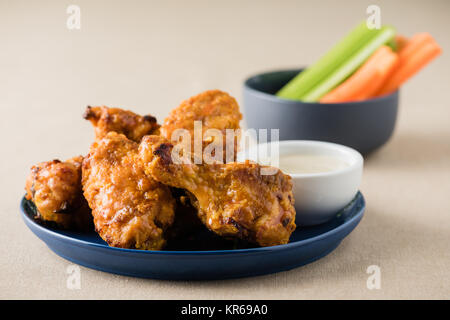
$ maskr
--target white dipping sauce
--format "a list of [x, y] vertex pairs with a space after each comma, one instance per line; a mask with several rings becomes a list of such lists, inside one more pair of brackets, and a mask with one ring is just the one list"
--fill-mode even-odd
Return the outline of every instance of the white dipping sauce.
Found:
[[284, 173], [291, 174], [300, 174], [317, 173], [334, 171], [343, 169], [350, 166], [350, 164], [342, 158], [338, 156], [330, 155], [306, 154], [288, 154], [282, 155], [281, 153], [279, 160], [279, 167]]

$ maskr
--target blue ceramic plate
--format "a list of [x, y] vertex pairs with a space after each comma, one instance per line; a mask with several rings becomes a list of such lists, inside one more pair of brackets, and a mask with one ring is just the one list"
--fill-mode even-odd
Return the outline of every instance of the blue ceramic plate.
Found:
[[[206, 280], [236, 278], [268, 274], [292, 269], [307, 264], [323, 257], [335, 249], [346, 236], [357, 226], [363, 215], [365, 204], [362, 194], [358, 193], [353, 201], [330, 221], [321, 225], [303, 228], [299, 227], [292, 235], [289, 244], [269, 247], [234, 249], [232, 244], [228, 249], [226, 243], [218, 241], [212, 234], [198, 234], [182, 243], [189, 244], [181, 249], [173, 247], [163, 251], [146, 251], [109, 247], [94, 231], [87, 233], [60, 230], [39, 224], [34, 218], [34, 205], [23, 197], [21, 202], [22, 216], [26, 224], [50, 249], [63, 258], [83, 266], [106, 272], [130, 276], [160, 279], [185, 280]], [[206, 243], [210, 244], [214, 250], [204, 248]]]

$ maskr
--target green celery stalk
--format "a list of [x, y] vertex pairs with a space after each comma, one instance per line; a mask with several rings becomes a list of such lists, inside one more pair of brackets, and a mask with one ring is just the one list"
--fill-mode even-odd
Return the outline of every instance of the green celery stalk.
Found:
[[288, 99], [298, 100], [335, 70], [340, 65], [344, 62], [360, 48], [379, 32], [379, 30], [372, 30], [367, 28], [366, 22], [363, 22], [355, 28], [313, 65], [303, 71], [285, 85], [282, 89], [277, 92], [277, 96]]
[[398, 46], [396, 41], [395, 38], [392, 38], [391, 40], [386, 43], [386, 45], [390, 47], [393, 50], [391, 51], [397, 52], [398, 50]]
[[336, 69], [334, 72], [308, 92], [301, 100], [307, 102], [316, 102], [324, 95], [346, 79], [364, 63], [379, 47], [394, 38], [396, 32], [394, 28], [389, 26], [386, 26], [381, 28], [379, 33], [372, 38], [361, 48]]

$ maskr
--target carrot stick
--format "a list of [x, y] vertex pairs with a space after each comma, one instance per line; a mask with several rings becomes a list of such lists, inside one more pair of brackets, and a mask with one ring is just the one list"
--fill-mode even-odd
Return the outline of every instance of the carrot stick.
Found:
[[379, 90], [381, 86], [385, 81], [387, 77], [395, 67], [399, 57], [394, 53], [390, 47], [384, 45], [375, 51], [375, 52], [353, 75], [337, 87], [321, 98], [320, 102], [325, 103], [336, 103], [340, 102], [362, 100], [370, 97]]
[[405, 36], [401, 35], [397, 35], [395, 39], [397, 50], [395, 51], [400, 52], [405, 48], [409, 41]]
[[319, 100], [322, 103], [334, 103], [348, 101], [352, 100], [353, 96], [354, 96], [363, 90], [367, 85], [375, 70], [374, 67], [381, 60], [385, 53], [387, 49], [385, 46], [382, 46], [351, 76], [340, 85], [331, 91]]
[[422, 33], [418, 33], [414, 35], [402, 49], [399, 53], [400, 62], [401, 64], [403, 60], [405, 60], [409, 59], [410, 55], [414, 52], [418, 50], [425, 45], [425, 43], [429, 42], [430, 41], [435, 41], [429, 33], [424, 32]]
[[420, 39], [420, 41], [411, 39], [407, 46], [399, 53], [399, 65], [390, 78], [382, 87], [378, 92], [377, 95], [382, 95], [390, 93], [397, 89], [410, 78], [436, 57], [440, 54], [442, 50], [438, 44], [432, 38], [427, 40]]
[[394, 52], [390, 51], [385, 56], [383, 61], [375, 67], [376, 75], [369, 82], [367, 87], [353, 98], [354, 101], [358, 101], [363, 100], [374, 97], [376, 94], [386, 82], [388, 78], [392, 75], [396, 68], [399, 62], [398, 54]]

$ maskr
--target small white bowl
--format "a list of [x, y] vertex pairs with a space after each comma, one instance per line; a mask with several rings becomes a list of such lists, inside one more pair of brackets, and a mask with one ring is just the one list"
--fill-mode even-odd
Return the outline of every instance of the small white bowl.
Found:
[[245, 152], [238, 153], [238, 161], [242, 161], [248, 159], [268, 166], [267, 159], [263, 160], [258, 159], [258, 151], [261, 148], [274, 147], [273, 144], [278, 144], [279, 155], [302, 154], [338, 157], [346, 162], [347, 166], [336, 170], [317, 173], [304, 173], [288, 174], [292, 177], [293, 183], [293, 191], [295, 200], [296, 218], [297, 225], [302, 226], [315, 225], [323, 223], [331, 219], [353, 199], [358, 191], [361, 182], [363, 165], [363, 158], [359, 152], [351, 148], [341, 145], [333, 143], [319, 141], [299, 140], [293, 140], [291, 141], [283, 141], [268, 143], [272, 146], [268, 146], [266, 143], [252, 146]]

